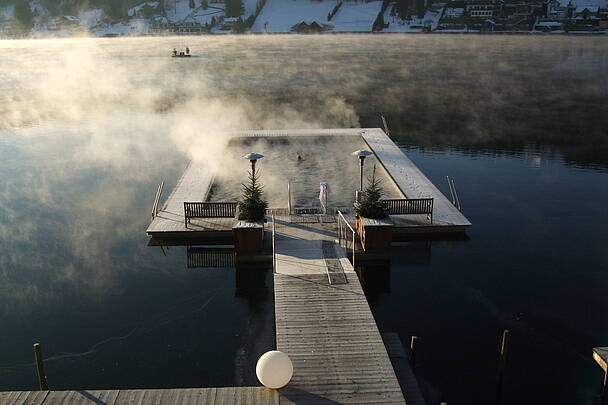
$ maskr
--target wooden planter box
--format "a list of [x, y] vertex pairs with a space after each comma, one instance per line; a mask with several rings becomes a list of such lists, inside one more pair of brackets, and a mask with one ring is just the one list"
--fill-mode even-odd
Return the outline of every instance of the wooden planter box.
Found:
[[386, 251], [391, 249], [393, 224], [389, 217], [380, 220], [361, 217], [358, 217], [356, 221], [357, 231], [361, 241], [364, 251]]
[[238, 221], [233, 227], [233, 232], [235, 251], [238, 254], [252, 254], [261, 253], [263, 247], [264, 227], [264, 221], [253, 222], [243, 221]]

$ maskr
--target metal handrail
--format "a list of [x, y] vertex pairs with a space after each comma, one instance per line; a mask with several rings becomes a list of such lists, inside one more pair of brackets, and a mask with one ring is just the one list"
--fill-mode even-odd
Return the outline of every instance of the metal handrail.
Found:
[[164, 185], [164, 181], [161, 181], [160, 185], [158, 186], [155, 198], [152, 209], [151, 216], [151, 220], [154, 220], [158, 213], [158, 206], [160, 198], [161, 197]]
[[[348, 243], [345, 232], [346, 227], [349, 228], [352, 233], [352, 261], [353, 270], [355, 267], [355, 259], [356, 237], [356, 232], [348, 222], [341, 211], [337, 209], [338, 225], [338, 233], [339, 243], [342, 247], [342, 238], [345, 241], [344, 248], [348, 250]], [[343, 227], [342, 222], [346, 225], [343, 233]]]
[[455, 207], [460, 211], [461, 211], [461, 207], [454, 180], [448, 176], [445, 177], [447, 177], [448, 185], [449, 185], [452, 198], [452, 202]]
[[273, 210], [272, 215], [272, 224], [273, 222], [272, 229], [272, 244], [273, 264], [273, 273], [276, 273], [276, 252], [275, 241], [276, 227], [275, 214]]

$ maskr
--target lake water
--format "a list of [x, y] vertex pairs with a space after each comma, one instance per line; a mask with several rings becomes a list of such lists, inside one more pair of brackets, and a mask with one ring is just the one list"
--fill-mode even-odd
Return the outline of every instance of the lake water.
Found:
[[[505, 404], [588, 404], [599, 391], [602, 373], [591, 357], [591, 347], [608, 344], [608, 273], [608, 173], [608, 41], [598, 37], [344, 35], [328, 36], [252, 36], [6, 41], [0, 44], [0, 390], [36, 389], [32, 343], [41, 342], [52, 389], [222, 386], [256, 384], [253, 368], [260, 353], [274, 347], [272, 281], [270, 269], [188, 269], [186, 247], [149, 247], [145, 232], [156, 187], [162, 179], [169, 191], [190, 159], [206, 159], [222, 169], [222, 157], [217, 151], [230, 131], [246, 128], [299, 128], [379, 126], [378, 113], [386, 115], [393, 139], [444, 193], [449, 194], [445, 175], [455, 179], [465, 215], [474, 223], [466, 240], [415, 242], [393, 247], [390, 264], [363, 270], [367, 295], [381, 331], [398, 332], [405, 343], [413, 333], [421, 337], [417, 372], [429, 403], [494, 404], [500, 331], [511, 329], [510, 357], [505, 382]], [[189, 46], [195, 56], [184, 61], [169, 58], [172, 48]]]

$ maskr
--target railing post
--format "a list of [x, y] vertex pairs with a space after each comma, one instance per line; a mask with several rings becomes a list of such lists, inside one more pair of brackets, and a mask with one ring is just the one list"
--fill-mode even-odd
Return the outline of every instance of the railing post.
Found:
[[353, 271], [355, 268], [355, 233], [353, 230], [352, 254], [352, 259]]
[[289, 215], [291, 215], [292, 211], [292, 204], [291, 191], [290, 182], [287, 183], [288, 197], [288, 207]]
[[413, 373], [416, 363], [417, 345], [418, 337], [416, 336], [411, 336], [410, 347], [409, 365]]
[[502, 392], [504, 376], [504, 372], [506, 367], [507, 358], [509, 341], [510, 331], [505, 329], [502, 334], [501, 345], [500, 349], [499, 370], [497, 390], [497, 403], [500, 404], [502, 403]]
[[47, 391], [49, 390], [47, 378], [44, 369], [44, 367], [40, 344], [35, 342], [34, 347], [35, 358], [38, 376], [39, 388], [42, 391]]

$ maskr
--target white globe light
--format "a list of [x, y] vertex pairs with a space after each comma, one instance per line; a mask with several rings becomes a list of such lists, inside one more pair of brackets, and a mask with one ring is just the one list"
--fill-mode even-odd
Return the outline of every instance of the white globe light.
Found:
[[273, 389], [278, 389], [283, 387], [288, 384], [292, 377], [293, 373], [293, 365], [287, 354], [277, 350], [267, 352], [260, 357], [256, 366], [256, 374], [259, 380], [265, 387]]

